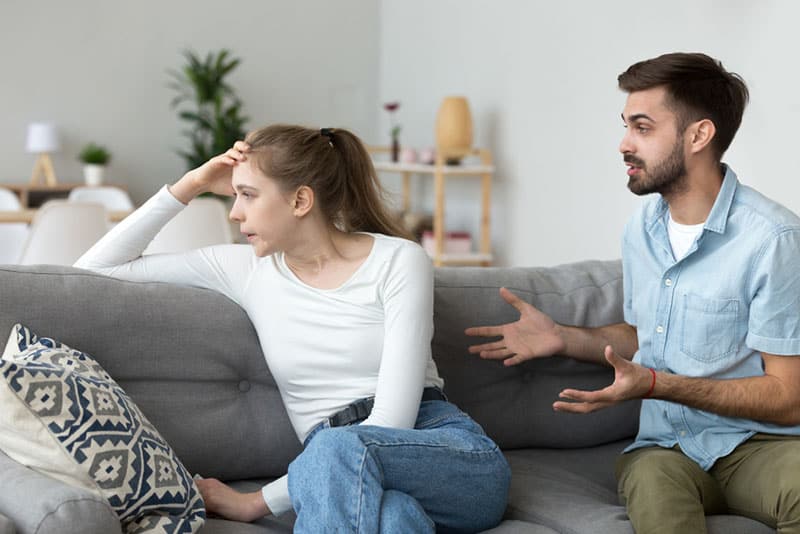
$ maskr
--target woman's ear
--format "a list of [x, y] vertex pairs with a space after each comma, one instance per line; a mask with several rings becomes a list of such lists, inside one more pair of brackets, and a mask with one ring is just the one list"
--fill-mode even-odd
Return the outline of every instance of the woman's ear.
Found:
[[301, 217], [308, 213], [313, 207], [315, 198], [313, 189], [306, 185], [299, 187], [295, 194], [292, 203], [295, 217]]
[[716, 132], [716, 128], [713, 122], [708, 119], [703, 119], [689, 126], [690, 142], [690, 149], [692, 153], [697, 153], [705, 149], [711, 142], [715, 136]]

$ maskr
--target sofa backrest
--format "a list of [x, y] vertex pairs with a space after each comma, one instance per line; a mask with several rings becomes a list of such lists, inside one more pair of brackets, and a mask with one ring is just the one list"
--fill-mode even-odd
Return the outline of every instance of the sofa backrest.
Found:
[[[191, 472], [226, 479], [281, 476], [301, 448], [290, 425], [276, 387], [263, 358], [256, 334], [244, 311], [228, 299], [212, 291], [158, 283], [127, 282], [68, 267], [44, 266], [0, 266], [0, 346], [15, 323], [21, 322], [40, 335], [51, 337], [93, 355], [133, 398], [168, 441]], [[506, 286], [562, 323], [594, 326], [622, 320], [620, 262], [585, 262], [553, 268], [443, 268], [436, 271], [433, 352], [451, 399], [478, 420], [501, 447], [584, 447], [634, 435], [639, 407], [634, 403], [586, 416], [555, 414], [550, 407], [563, 387], [600, 388], [613, 381], [610, 370], [564, 358], [549, 358], [509, 367], [468, 354], [467, 346], [475, 341], [462, 334], [467, 326], [508, 322], [517, 318], [516, 311], [499, 298], [498, 287]]]
[[436, 270], [434, 311], [435, 323], [433, 352], [449, 398], [479, 422], [493, 439], [504, 449], [530, 447], [574, 448], [597, 445], [634, 436], [638, 427], [639, 402], [630, 402], [587, 415], [556, 413], [551, 407], [564, 388], [600, 389], [614, 382], [612, 369], [561, 357], [543, 358], [508, 367], [498, 361], [484, 360], [468, 353], [467, 346], [483, 341], [464, 335], [465, 327], [502, 324], [517, 320], [520, 313], [500, 297], [499, 288], [505, 287], [561, 324], [584, 326], [600, 326], [623, 321], [622, 304], [622, 270], [620, 261], [586, 261], [566, 265], [544, 268], [441, 268]]
[[42, 266], [0, 266], [0, 343], [3, 347], [13, 323], [21, 322], [40, 335], [51, 337], [93, 356], [130, 395], [174, 449], [191, 473], [228, 479], [281, 476], [301, 447], [292, 429], [273, 380], [267, 368], [254, 329], [241, 307], [214, 291], [165, 284], [127, 282], [68, 267]]

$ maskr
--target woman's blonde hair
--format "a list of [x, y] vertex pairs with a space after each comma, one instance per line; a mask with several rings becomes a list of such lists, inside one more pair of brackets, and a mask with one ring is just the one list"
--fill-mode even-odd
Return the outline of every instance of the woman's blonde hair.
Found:
[[249, 133], [244, 141], [251, 146], [251, 157], [264, 175], [277, 181], [284, 191], [293, 191], [305, 185], [313, 190], [320, 209], [327, 220], [343, 231], [350, 232], [356, 231], [373, 232], [410, 239], [410, 234], [401, 224], [387, 213], [385, 206], [385, 191], [378, 181], [372, 161], [365, 147], [358, 137], [346, 129], [333, 128], [313, 129], [291, 125], [278, 124], [265, 127]]

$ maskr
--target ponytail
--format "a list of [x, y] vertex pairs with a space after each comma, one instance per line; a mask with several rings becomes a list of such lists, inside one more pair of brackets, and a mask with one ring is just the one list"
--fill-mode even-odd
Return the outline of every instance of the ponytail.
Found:
[[410, 233], [394, 218], [389, 215], [385, 207], [386, 192], [379, 182], [369, 154], [360, 139], [348, 130], [328, 128], [317, 130], [287, 125], [272, 125], [250, 133], [244, 140], [250, 145], [259, 169], [268, 177], [277, 180], [284, 190], [295, 190], [304, 185], [311, 187], [321, 210], [330, 223], [347, 232], [370, 232], [411, 239]]

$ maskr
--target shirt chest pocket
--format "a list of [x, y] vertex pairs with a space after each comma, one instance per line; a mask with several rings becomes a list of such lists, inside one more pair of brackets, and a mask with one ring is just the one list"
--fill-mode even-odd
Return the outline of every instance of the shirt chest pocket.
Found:
[[734, 352], [737, 348], [739, 325], [738, 315], [739, 311], [739, 301], [735, 299], [709, 299], [686, 293], [682, 298], [681, 352], [697, 361], [708, 362], [720, 359]]

